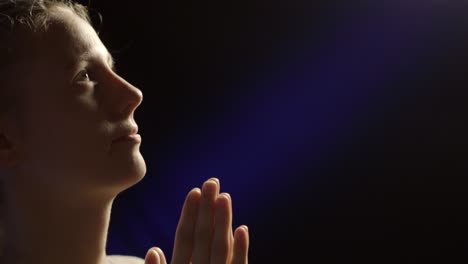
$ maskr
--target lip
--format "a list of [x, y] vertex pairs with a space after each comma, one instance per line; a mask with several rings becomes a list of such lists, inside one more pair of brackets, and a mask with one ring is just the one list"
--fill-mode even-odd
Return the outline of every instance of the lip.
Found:
[[[124, 140], [122, 141], [128, 140], [130, 136], [137, 135], [138, 133], [138, 126], [134, 125], [136, 126], [123, 126], [121, 127], [122, 129], [118, 131], [116, 131], [114, 138], [113, 136], [112, 142], [120, 141]], [[141, 140], [141, 137], [140, 138]]]
[[140, 134], [129, 134], [131, 135], [126, 135], [118, 138], [113, 141], [113, 143], [141, 143], [142, 139]]

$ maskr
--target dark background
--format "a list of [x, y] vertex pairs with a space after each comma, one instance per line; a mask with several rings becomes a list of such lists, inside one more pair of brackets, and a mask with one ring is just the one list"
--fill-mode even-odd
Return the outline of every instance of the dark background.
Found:
[[234, 203], [234, 225], [248, 224], [251, 236], [250, 263], [467, 263], [467, 202], [468, 80], [468, 3], [464, 1], [308, 1], [212, 0], [190, 1], [94, 1], [90, 5], [102, 14], [101, 37], [116, 58], [118, 73], [143, 91], [145, 99], [135, 114], [143, 139], [141, 150], [149, 167], [144, 180], [119, 196], [114, 206], [109, 236], [108, 254], [144, 255], [151, 246], [160, 246], [170, 257], [175, 229], [184, 197], [188, 191], [213, 175], [221, 179], [222, 191], [230, 192]]

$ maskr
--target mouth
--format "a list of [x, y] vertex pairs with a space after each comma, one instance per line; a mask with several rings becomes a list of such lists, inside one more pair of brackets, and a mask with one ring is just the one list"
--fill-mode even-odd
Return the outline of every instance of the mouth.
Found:
[[118, 138], [113, 141], [113, 143], [141, 143], [141, 135], [139, 134], [128, 134], [130, 135], [123, 136]]
[[138, 134], [138, 127], [136, 126], [132, 126], [125, 130], [118, 133], [115, 139], [111, 141], [114, 143], [130, 142], [137, 143], [141, 143], [141, 135]]

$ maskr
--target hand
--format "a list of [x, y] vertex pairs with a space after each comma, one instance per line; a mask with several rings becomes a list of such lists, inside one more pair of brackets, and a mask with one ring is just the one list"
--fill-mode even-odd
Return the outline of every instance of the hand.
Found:
[[[225, 193], [219, 193], [220, 189], [219, 179], [211, 178], [204, 183], [202, 189], [195, 188], [189, 192], [183, 206], [180, 219], [176, 231], [175, 241], [171, 264], [248, 264], [248, 258], [249, 236], [247, 226], [238, 226], [233, 234], [232, 227], [232, 202], [229, 194]], [[161, 248], [153, 247], [148, 252], [145, 258], [145, 264], [168, 264]]]

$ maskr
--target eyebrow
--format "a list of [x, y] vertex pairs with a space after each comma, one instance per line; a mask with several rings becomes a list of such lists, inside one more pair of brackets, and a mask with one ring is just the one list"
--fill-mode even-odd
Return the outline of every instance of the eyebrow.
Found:
[[[96, 58], [99, 57], [98, 53], [94, 53], [91, 51], [86, 51], [81, 54], [78, 59], [77, 62], [73, 63], [72, 64], [71, 62], [69, 67], [73, 67], [79, 63], [86, 61], [90, 61], [94, 59], [92, 58]], [[108, 64], [112, 71], [116, 71], [115, 63], [116, 61], [112, 54], [110, 52], [106, 52], [105, 56]]]

